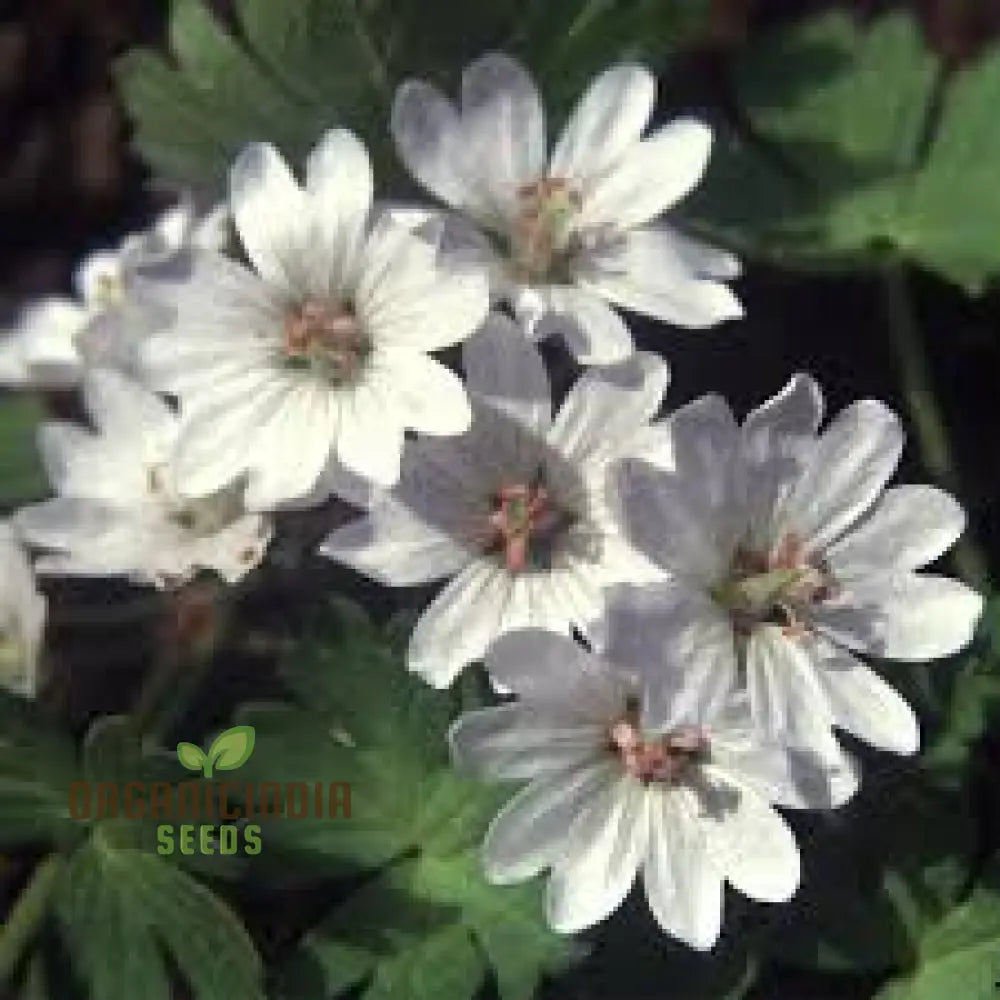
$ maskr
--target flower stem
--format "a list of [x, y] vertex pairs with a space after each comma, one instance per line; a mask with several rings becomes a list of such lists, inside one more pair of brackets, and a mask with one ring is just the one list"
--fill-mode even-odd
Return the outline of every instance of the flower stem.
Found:
[[0, 936], [0, 983], [9, 982], [24, 950], [36, 933], [45, 916], [51, 894], [63, 869], [63, 857], [55, 852], [42, 860], [35, 868], [27, 885], [15, 902]]
[[[918, 327], [908, 286], [905, 266], [893, 262], [884, 269], [884, 283], [888, 329], [903, 390], [910, 423], [914, 428], [922, 462], [928, 473], [940, 486], [956, 496], [961, 496], [961, 484], [952, 456], [947, 427], [933, 390], [930, 364]], [[957, 542], [951, 554], [956, 571], [969, 585], [981, 590], [985, 587], [989, 575], [987, 559], [968, 530]]]

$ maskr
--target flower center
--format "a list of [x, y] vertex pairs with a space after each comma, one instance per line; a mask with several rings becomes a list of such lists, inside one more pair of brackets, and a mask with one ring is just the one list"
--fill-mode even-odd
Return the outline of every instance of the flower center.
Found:
[[771, 552], [764, 553], [740, 547], [734, 552], [729, 575], [710, 591], [715, 602], [728, 611], [737, 632], [746, 636], [756, 626], [763, 623], [780, 624], [787, 635], [801, 635], [808, 630], [810, 607], [836, 595], [836, 582], [824, 561], [807, 552], [804, 542], [797, 534], [788, 533]]
[[94, 295], [94, 301], [100, 309], [108, 309], [121, 305], [125, 298], [125, 287], [120, 275], [112, 272], [98, 274]]
[[511, 232], [511, 254], [515, 272], [523, 280], [569, 282], [568, 268], [573, 251], [574, 223], [582, 205], [580, 193], [565, 178], [542, 178], [517, 189], [518, 209]]
[[571, 522], [571, 516], [554, 503], [544, 485], [537, 483], [504, 487], [493, 498], [493, 510], [489, 518], [490, 537], [487, 550], [501, 554], [507, 569], [512, 572], [519, 572], [529, 568], [551, 568], [554, 543]]
[[621, 718], [610, 726], [608, 732], [608, 750], [618, 757], [625, 772], [645, 784], [653, 782], [674, 785], [683, 781], [693, 767], [708, 760], [710, 750], [710, 742], [706, 731], [692, 726], [681, 727], [669, 733], [644, 739], [638, 724], [638, 704], [630, 702]]
[[319, 299], [311, 299], [293, 308], [286, 314], [283, 335], [283, 360], [288, 367], [313, 370], [336, 386], [354, 381], [371, 350], [371, 343], [350, 305]]

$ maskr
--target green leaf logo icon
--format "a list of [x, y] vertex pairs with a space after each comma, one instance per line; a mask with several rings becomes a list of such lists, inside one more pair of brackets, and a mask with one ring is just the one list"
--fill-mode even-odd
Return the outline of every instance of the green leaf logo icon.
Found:
[[206, 753], [196, 745], [184, 741], [177, 745], [178, 759], [185, 768], [196, 771], [201, 770], [205, 778], [212, 778], [214, 769], [225, 770], [233, 770], [243, 765], [252, 754], [255, 741], [255, 729], [248, 725], [240, 725], [221, 732], [214, 740]]

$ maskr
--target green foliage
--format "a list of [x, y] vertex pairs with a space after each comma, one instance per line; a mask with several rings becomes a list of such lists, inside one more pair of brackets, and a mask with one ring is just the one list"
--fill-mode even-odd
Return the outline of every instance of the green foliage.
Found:
[[0, 398], [0, 485], [0, 505], [7, 511], [22, 503], [43, 498], [48, 492], [48, 483], [37, 452], [36, 443], [37, 426], [45, 417], [43, 402], [31, 393], [4, 393]]
[[[39, 846], [51, 852], [39, 865], [12, 910], [0, 941], [0, 978], [10, 975], [21, 952], [37, 942], [39, 927], [55, 918], [68, 953], [74, 978], [96, 999], [134, 998], [138, 983], [150, 1000], [170, 1000], [175, 965], [195, 1000], [244, 1000], [262, 996], [260, 959], [237, 916], [203, 884], [156, 853], [155, 821], [141, 818], [98, 817], [96, 783], [116, 784], [120, 797], [126, 782], [168, 781], [173, 774], [167, 760], [144, 753], [129, 720], [117, 716], [100, 718], [88, 731], [79, 763], [74, 745], [37, 711], [6, 696], [0, 700], [0, 831], [4, 844]], [[70, 816], [70, 785], [77, 780], [91, 783], [90, 810], [82, 797], [78, 805], [93, 818], [76, 820]], [[33, 955], [25, 975], [25, 994], [40, 990], [46, 974]]]
[[924, 929], [918, 944], [918, 959], [912, 972], [891, 982], [877, 994], [876, 1000], [938, 1000], [942, 997], [954, 996], [969, 1000], [991, 1000], [996, 997], [1000, 974], [1000, 870], [995, 859], [969, 897], [939, 920]]
[[236, 0], [238, 38], [209, 13], [203, 0], [173, 0], [170, 35], [171, 59], [145, 49], [128, 53], [120, 63], [119, 82], [129, 112], [136, 124], [136, 147], [157, 170], [174, 179], [219, 185], [236, 150], [251, 140], [271, 141], [297, 163], [327, 127], [344, 124], [358, 132], [372, 149], [379, 177], [395, 169], [387, 133], [389, 107], [395, 87], [407, 75], [420, 75], [452, 88], [464, 63], [490, 49], [505, 48], [535, 66], [555, 108], [562, 114], [590, 76], [620, 57], [641, 57], [661, 62], [674, 46], [695, 35], [703, 25], [709, 4], [700, 0], [673, 5], [651, 0], [612, 3], [590, 0], [499, 0], [486, 6], [451, 0], [435, 6], [432, 26], [425, 5], [415, 0], [298, 0], [288, 3], [271, 0]]
[[842, 11], [795, 25], [750, 48], [737, 69], [737, 91], [755, 139], [724, 137], [718, 144], [708, 180], [686, 208], [693, 225], [754, 255], [795, 266], [866, 266], [892, 253], [934, 269], [971, 290], [978, 290], [1000, 267], [1000, 253], [995, 235], [1000, 227], [1000, 208], [992, 190], [1000, 153], [1000, 139], [992, 125], [1000, 76], [1000, 52], [994, 51], [948, 80], [939, 114], [935, 98], [943, 68], [925, 47], [913, 18], [904, 13], [888, 14], [869, 27], [861, 27]]
[[288, 997], [330, 995], [364, 981], [366, 999], [399, 995], [457, 1000], [474, 997], [487, 974], [493, 973], [504, 1000], [530, 999], [542, 974], [563, 965], [570, 952], [568, 944], [545, 928], [538, 884], [500, 888], [487, 884], [480, 871], [478, 848], [487, 824], [509, 791], [465, 781], [450, 770], [444, 737], [453, 699], [407, 674], [401, 656], [354, 606], [339, 602], [331, 606], [328, 623], [306, 640], [286, 665], [285, 675], [303, 709], [251, 708], [244, 712], [257, 731], [257, 751], [246, 769], [255, 781], [350, 781], [350, 818], [280, 819], [263, 828], [270, 863], [304, 866], [311, 880], [319, 869], [341, 874], [346, 866], [379, 870], [313, 929], [283, 973], [283, 990]]

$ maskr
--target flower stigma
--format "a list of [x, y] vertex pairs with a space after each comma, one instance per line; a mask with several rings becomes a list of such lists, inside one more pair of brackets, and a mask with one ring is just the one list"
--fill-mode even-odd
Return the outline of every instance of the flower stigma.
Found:
[[580, 193], [564, 178], [543, 178], [521, 186], [517, 192], [518, 209], [514, 220], [511, 238], [511, 253], [515, 272], [522, 280], [569, 282], [568, 268], [573, 249], [574, 223], [582, 205]]
[[530, 568], [550, 568], [555, 540], [571, 524], [571, 517], [553, 501], [547, 489], [539, 480], [531, 484], [521, 484], [504, 487], [492, 498], [493, 510], [489, 517], [490, 539], [486, 550], [500, 554], [507, 569], [514, 574]]
[[364, 362], [371, 352], [371, 342], [350, 305], [321, 299], [310, 299], [288, 311], [284, 322], [282, 355], [287, 367], [312, 370], [334, 385], [351, 383], [357, 376]]
[[624, 714], [610, 726], [608, 732], [608, 750], [618, 757], [625, 772], [644, 784], [657, 783], [676, 785], [686, 778], [692, 767], [705, 762], [709, 758], [710, 744], [707, 732], [697, 727], [684, 725], [668, 733], [644, 738], [639, 725], [639, 702], [635, 698], [627, 700]]
[[763, 553], [739, 546], [733, 555], [729, 575], [710, 591], [714, 601], [728, 611], [737, 634], [748, 635], [755, 626], [762, 624], [779, 624], [786, 636], [801, 636], [809, 630], [809, 608], [836, 595], [837, 585], [826, 563], [808, 553], [801, 537], [788, 532], [771, 552]]

